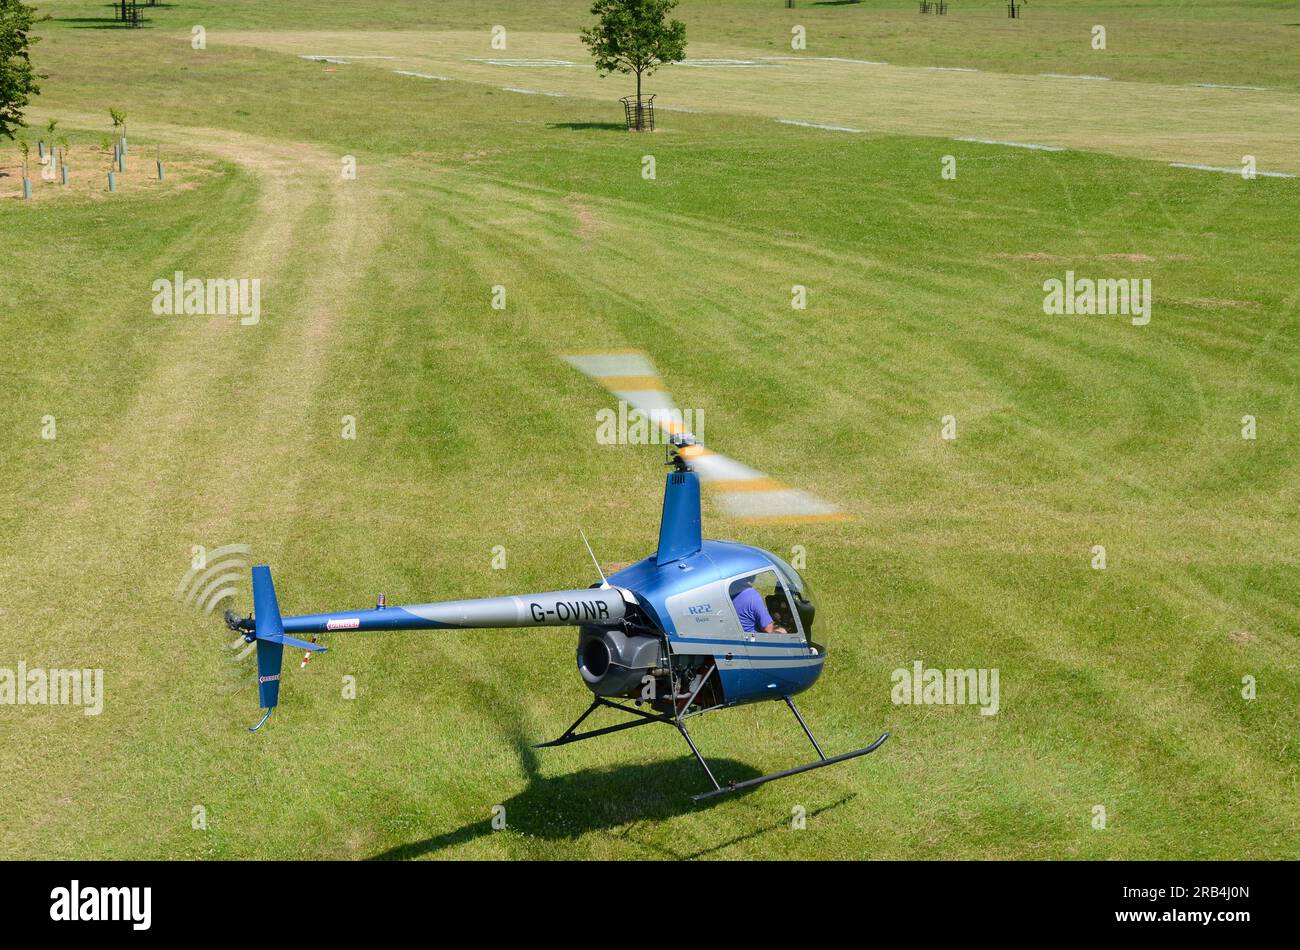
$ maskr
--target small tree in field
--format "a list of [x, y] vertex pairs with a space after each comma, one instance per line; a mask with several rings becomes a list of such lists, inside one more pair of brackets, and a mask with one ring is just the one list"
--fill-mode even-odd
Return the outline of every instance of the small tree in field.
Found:
[[125, 125], [126, 117], [124, 112], [115, 108], [110, 107], [109, 112], [113, 127], [115, 140], [119, 143], [125, 138]]
[[38, 21], [33, 8], [15, 0], [0, 0], [0, 135], [13, 139], [15, 129], [23, 126], [23, 111], [31, 96], [39, 93], [37, 78], [29, 59], [29, 47], [39, 39], [30, 35], [33, 24]]
[[58, 123], [58, 119], [50, 118], [47, 123], [46, 129], [47, 135], [41, 137], [40, 144], [42, 158], [44, 154], [44, 149], [48, 138], [49, 147], [52, 153], [55, 146], [54, 139], [54, 133]]
[[636, 75], [636, 95], [639, 104], [642, 97], [642, 77], [650, 75], [659, 65], [684, 60], [686, 47], [685, 26], [680, 20], [667, 20], [667, 16], [679, 0], [595, 0], [590, 12], [599, 19], [595, 25], [581, 31], [581, 39], [591, 50], [598, 72], [603, 75], [615, 72]]

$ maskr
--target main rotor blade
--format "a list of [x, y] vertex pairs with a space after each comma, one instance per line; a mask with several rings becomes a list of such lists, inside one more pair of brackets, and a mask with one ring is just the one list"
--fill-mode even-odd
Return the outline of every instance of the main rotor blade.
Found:
[[[842, 520], [846, 517], [838, 507], [807, 492], [787, 486], [744, 464], [698, 444], [681, 448], [680, 455], [699, 476], [702, 483], [718, 493], [720, 507], [729, 516], [752, 522], [796, 522]], [[562, 355], [562, 359], [644, 414], [668, 434], [686, 434], [682, 418], [653, 364], [645, 354], [633, 351]]]
[[843, 520], [845, 516], [836, 506], [809, 493], [785, 485], [752, 468], [723, 455], [701, 447], [702, 451], [690, 458], [688, 463], [699, 475], [702, 482], [718, 493], [720, 505], [728, 515], [749, 521], [790, 521]]
[[684, 434], [681, 416], [652, 363], [643, 353], [629, 352], [566, 355], [561, 358], [608, 389], [616, 396], [644, 414], [654, 423], [670, 434]]

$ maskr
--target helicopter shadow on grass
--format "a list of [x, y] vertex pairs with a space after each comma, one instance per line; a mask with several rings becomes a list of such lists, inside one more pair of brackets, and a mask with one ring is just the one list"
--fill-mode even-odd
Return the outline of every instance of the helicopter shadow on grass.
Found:
[[626, 123], [586, 121], [588, 122], [570, 122], [548, 123], [546, 127], [553, 130], [586, 131], [613, 131], [622, 132], [626, 131]]
[[[591, 831], [607, 830], [646, 820], [662, 820], [696, 810], [705, 810], [729, 795], [696, 804], [689, 795], [709, 788], [702, 770], [689, 754], [648, 763], [585, 769], [553, 777], [543, 776], [539, 751], [531, 744], [537, 740], [518, 694], [468, 665], [460, 664], [459, 674], [475, 684], [466, 697], [484, 718], [499, 722], [504, 739], [515, 751], [528, 784], [521, 792], [496, 804], [504, 805], [507, 828], [543, 840], [572, 840]], [[442, 834], [396, 846], [372, 856], [370, 860], [409, 860], [495, 834], [488, 816]], [[758, 770], [736, 761], [720, 759], [710, 762], [715, 775], [733, 782], [758, 776]], [[680, 736], [664, 736], [680, 743]], [[456, 663], [449, 654], [444, 660]]]
[[[679, 756], [650, 762], [585, 769], [551, 777], [543, 776], [538, 751], [531, 745], [536, 739], [519, 697], [512, 690], [476, 672], [472, 666], [459, 664], [459, 674], [476, 684], [467, 697], [483, 716], [501, 724], [505, 741], [514, 748], [527, 781], [525, 789], [497, 804], [503, 805], [507, 829], [543, 841], [572, 841], [589, 832], [610, 831], [643, 822], [659, 822], [690, 813], [703, 813], [725, 802], [735, 803], [757, 790], [750, 788], [696, 803], [690, 796], [710, 788], [699, 763], [683, 747]], [[495, 834], [490, 815], [456, 829], [416, 841], [401, 844], [371, 856], [369, 860], [410, 860], [442, 851]], [[740, 814], [741, 823], [749, 826], [745, 832], [692, 853], [679, 853], [657, 841], [648, 845], [675, 859], [698, 858], [790, 826], [788, 815], [757, 828], [742, 819], [753, 811]], [[761, 771], [748, 764], [727, 758], [708, 757], [710, 768], [721, 783], [739, 782], [758, 777]], [[850, 801], [855, 795], [851, 794], [807, 813], [809, 818]], [[665, 741], [682, 743], [675, 730], [653, 726]], [[455, 663], [450, 654], [443, 659]]]
[[[501, 803], [508, 829], [532, 838], [568, 842], [590, 832], [608, 831], [641, 822], [659, 822], [689, 813], [704, 812], [726, 802], [735, 802], [757, 791], [755, 787], [696, 803], [689, 795], [709, 788], [697, 761], [688, 755], [681, 758], [611, 767], [585, 769], [549, 778], [541, 776], [536, 751], [516, 735], [514, 741], [529, 782], [526, 788]], [[445, 833], [394, 847], [373, 856], [369, 860], [410, 860], [495, 834], [490, 816]], [[661, 843], [650, 845], [663, 851], [665, 857], [682, 860], [703, 857], [790, 826], [790, 818], [783, 815], [777, 820], [689, 853], [679, 853]], [[762, 774], [751, 765], [727, 758], [710, 758], [710, 767], [722, 782], [740, 782]], [[811, 818], [850, 802], [857, 794], [849, 794], [806, 813]]]
[[[725, 802], [734, 802], [756, 790], [748, 789], [696, 803], [689, 794], [708, 788], [695, 759], [687, 758], [582, 770], [546, 779], [530, 772], [527, 788], [502, 802], [508, 829], [528, 837], [554, 841], [572, 841], [589, 832], [609, 831], [640, 822], [659, 822], [692, 812], [704, 812]], [[441, 834], [397, 846], [372, 856], [369, 860], [411, 860], [495, 834], [489, 817]], [[666, 858], [685, 860], [700, 858], [790, 827], [790, 818], [783, 815], [772, 822], [691, 852], [678, 852], [658, 842], [646, 845], [663, 851]], [[758, 769], [732, 759], [711, 759], [709, 766], [732, 782], [759, 776]], [[856, 794], [850, 794], [806, 813], [810, 819], [852, 801]]]
[[[746, 792], [695, 803], [689, 795], [708, 788], [700, 766], [692, 757], [610, 767], [585, 769], [548, 778], [529, 770], [529, 783], [522, 791], [501, 802], [508, 829], [535, 839], [560, 841], [575, 840], [584, 834], [615, 829], [636, 822], [666, 820], [686, 813], [708, 810], [727, 798], [734, 798]], [[370, 860], [405, 860], [424, 856], [495, 834], [490, 816], [442, 834], [397, 846], [373, 856]], [[758, 771], [742, 763], [726, 759], [716, 759], [710, 762], [716, 773], [737, 781], [758, 776]]]

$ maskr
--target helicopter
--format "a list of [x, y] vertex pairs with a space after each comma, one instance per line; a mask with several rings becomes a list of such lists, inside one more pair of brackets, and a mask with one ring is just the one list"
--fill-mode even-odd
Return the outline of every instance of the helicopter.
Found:
[[[707, 448], [685, 429], [650, 360], [641, 353], [598, 353], [561, 357], [650, 419], [664, 431], [667, 472], [656, 552], [607, 576], [583, 536], [601, 582], [586, 588], [391, 607], [381, 593], [375, 608], [283, 617], [268, 565], [252, 567], [253, 615], [242, 618], [227, 610], [225, 623], [255, 645], [261, 719], [250, 731], [261, 729], [278, 703], [283, 650], [286, 646], [316, 653], [327, 648], [299, 637], [349, 631], [577, 626], [576, 668], [593, 697], [587, 709], [557, 738], [532, 747], [553, 748], [659, 722], [675, 729], [684, 739], [713, 787], [691, 797], [697, 802], [871, 754], [890, 737], [887, 731], [863, 748], [827, 757], [793, 699], [813, 685], [824, 670], [828, 650], [811, 636], [816, 610], [812, 588], [789, 563], [775, 554], [747, 544], [702, 538], [701, 480], [718, 489], [722, 510], [742, 520], [757, 522], [843, 519], [840, 509]], [[737, 782], [719, 782], [686, 726], [690, 718], [760, 701], [781, 701], [788, 707], [818, 756], [801, 765]], [[611, 725], [577, 731], [593, 713], [604, 707], [629, 717]]]

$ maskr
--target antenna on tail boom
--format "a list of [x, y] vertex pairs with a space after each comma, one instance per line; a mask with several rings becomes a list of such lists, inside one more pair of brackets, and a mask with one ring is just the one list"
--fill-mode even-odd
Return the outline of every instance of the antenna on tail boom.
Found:
[[597, 572], [601, 579], [601, 589], [609, 589], [611, 586], [602, 571], [598, 560], [595, 555], [593, 550], [585, 535], [585, 532], [580, 529], [580, 535], [592, 559]]

